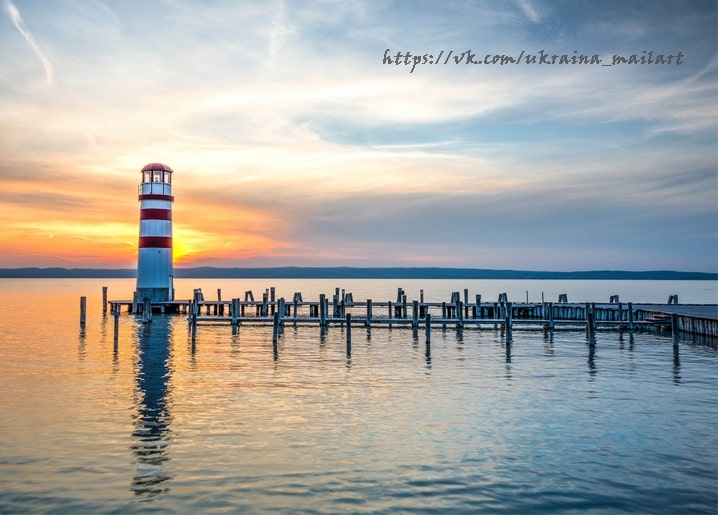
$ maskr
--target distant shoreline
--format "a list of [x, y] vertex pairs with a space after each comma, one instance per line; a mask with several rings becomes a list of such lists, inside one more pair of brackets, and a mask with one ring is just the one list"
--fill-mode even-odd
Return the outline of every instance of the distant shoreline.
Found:
[[[310, 279], [505, 279], [578, 280], [718, 280], [718, 273], [702, 272], [658, 271], [634, 271], [604, 270], [561, 272], [427, 267], [294, 267], [238, 268], [196, 267], [194, 268], [175, 268], [175, 278], [225, 278]], [[0, 278], [136, 278], [136, 269], [53, 268], [2, 268], [0, 272]]]

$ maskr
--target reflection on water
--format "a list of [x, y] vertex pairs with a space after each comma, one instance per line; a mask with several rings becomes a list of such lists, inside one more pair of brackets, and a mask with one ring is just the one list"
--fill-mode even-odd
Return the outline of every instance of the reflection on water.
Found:
[[679, 345], [674, 344], [673, 351], [673, 376], [674, 384], [679, 385], [681, 384], [680, 366]]
[[168, 402], [168, 388], [170, 377], [170, 355], [171, 327], [169, 317], [155, 317], [152, 322], [139, 326], [137, 330], [137, 351], [135, 368], [136, 386], [136, 405], [134, 439], [132, 447], [136, 462], [136, 473], [132, 481], [132, 490], [139, 496], [150, 498], [168, 491], [171, 474], [165, 468], [170, 459], [169, 448], [171, 441], [169, 426], [171, 419]]

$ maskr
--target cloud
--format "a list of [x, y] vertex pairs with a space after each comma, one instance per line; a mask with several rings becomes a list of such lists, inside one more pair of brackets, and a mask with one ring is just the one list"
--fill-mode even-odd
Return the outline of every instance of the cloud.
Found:
[[530, 0], [518, 0], [518, 5], [521, 10], [532, 23], [540, 23], [542, 18], [535, 6]]
[[53, 82], [55, 72], [52, 64], [42, 51], [27, 27], [26, 26], [17, 7], [9, 0], [5, 0], [4, 7], [14, 25], [29, 44], [39, 59], [44, 69], [48, 83], [52, 84]]

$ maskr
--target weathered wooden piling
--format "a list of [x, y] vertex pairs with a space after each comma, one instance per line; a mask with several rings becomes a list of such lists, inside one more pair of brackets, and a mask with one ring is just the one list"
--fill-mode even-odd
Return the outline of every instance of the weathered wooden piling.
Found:
[[84, 328], [86, 324], [86, 297], [81, 295], [80, 300], [80, 325], [83, 329]]
[[512, 322], [513, 322], [512, 318], [513, 304], [510, 302], [506, 302], [504, 305], [504, 325], [507, 332], [510, 332], [512, 329]]
[[419, 303], [417, 300], [413, 300], [412, 303], [412, 327], [414, 328], [418, 328], [419, 324]]
[[278, 321], [281, 326], [283, 324], [283, 320], [286, 315], [285, 300], [282, 296], [278, 301], [277, 304], [276, 314], [278, 315]]
[[371, 328], [372, 317], [373, 303], [372, 299], [367, 299], [366, 304], [366, 321], [365, 323], [367, 328]]
[[196, 340], [197, 326], [197, 313], [193, 311], [190, 317], [191, 340], [193, 344]]
[[589, 309], [588, 304], [586, 307], [586, 333], [591, 337], [595, 336], [595, 314], [593, 310]]
[[277, 349], [276, 347], [277, 345], [279, 329], [279, 313], [275, 312], [273, 316], [272, 342], [274, 347], [274, 351], [276, 354]]
[[319, 301], [319, 315], [320, 323], [319, 321], [321, 327], [326, 327], [327, 324], [326, 319], [327, 306], [326, 301], [326, 294], [320, 294]]
[[113, 340], [116, 346], [118, 340], [119, 328], [119, 324], [120, 306], [116, 305], [113, 310], [114, 320], [113, 336]]
[[236, 327], [239, 323], [240, 311], [240, 298], [233, 298], [232, 300], [231, 317], [232, 319], [231, 324]]
[[425, 317], [425, 337], [427, 346], [429, 345], [431, 337], [431, 314], [427, 313]]
[[108, 306], [107, 297], [108, 287], [106, 286], [102, 286], [102, 311], [104, 315], [107, 311], [107, 304]]
[[351, 355], [351, 325], [352, 317], [351, 313], [346, 313], [346, 352], [348, 356]]
[[296, 324], [296, 320], [298, 316], [298, 307], [301, 302], [302, 304], [302, 296], [301, 292], [295, 292], [293, 298], [293, 316], [295, 320], [295, 326]]
[[143, 300], [142, 316], [141, 321], [144, 323], [148, 323], [152, 321], [152, 311], [150, 299], [146, 296]]

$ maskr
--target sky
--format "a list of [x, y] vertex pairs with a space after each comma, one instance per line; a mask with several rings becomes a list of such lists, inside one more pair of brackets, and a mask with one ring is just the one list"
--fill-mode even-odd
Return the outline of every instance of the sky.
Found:
[[[441, 1], [337, 0], [309, 1], [69, 0], [0, 0], [0, 267], [135, 268], [139, 226], [138, 186], [144, 164], [161, 161], [173, 169], [174, 266], [264, 267], [283, 266], [425, 266], [536, 270], [643, 270], [718, 271], [718, 66], [716, 1], [454, 0]], [[613, 64], [613, 55], [637, 56], [639, 62]], [[570, 61], [584, 54], [589, 64]]]

